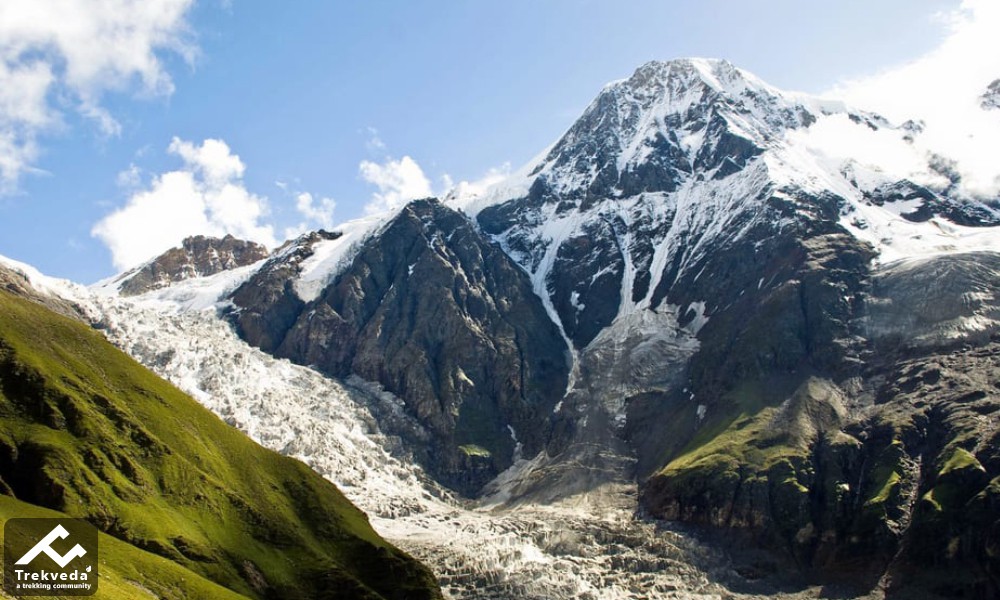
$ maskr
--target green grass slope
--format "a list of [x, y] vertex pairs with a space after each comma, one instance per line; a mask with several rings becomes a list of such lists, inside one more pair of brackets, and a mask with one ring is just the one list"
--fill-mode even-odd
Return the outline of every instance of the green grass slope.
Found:
[[[430, 571], [380, 538], [371, 528], [365, 516], [332, 485], [299, 462], [264, 449], [224, 423], [186, 395], [133, 361], [88, 327], [24, 299], [0, 291], [0, 493], [31, 504], [89, 520], [102, 531], [136, 548], [162, 557], [192, 573], [250, 598], [436, 598], [440, 594]], [[4, 517], [18, 516], [7, 502]]]
[[[93, 597], [108, 600], [247, 600], [247, 596], [239, 594], [197, 575], [191, 571], [169, 560], [139, 549], [105, 534], [100, 534], [99, 546], [100, 577], [98, 591]], [[8, 518], [65, 518], [65, 514], [31, 505], [7, 496], [0, 496], [0, 530]], [[0, 591], [0, 597], [7, 598], [11, 597]], [[35, 598], [51, 598], [49, 595]]]
[[852, 585], [861, 596], [880, 586], [894, 598], [996, 598], [1000, 589], [1000, 431], [996, 426], [1000, 401], [990, 390], [1000, 389], [1000, 345], [958, 350], [947, 356], [899, 363], [884, 380], [889, 391], [875, 395], [875, 403], [851, 416], [846, 393], [829, 380], [805, 374], [744, 382], [725, 394], [693, 435], [646, 481], [642, 491], [642, 504], [654, 516], [741, 531], [737, 539], [783, 552], [805, 574], [819, 581], [837, 580]]

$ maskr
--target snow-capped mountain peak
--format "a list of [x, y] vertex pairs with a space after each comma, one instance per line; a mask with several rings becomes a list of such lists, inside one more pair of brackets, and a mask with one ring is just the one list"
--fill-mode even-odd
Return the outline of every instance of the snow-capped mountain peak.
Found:
[[[643, 64], [628, 78], [607, 84], [572, 127], [543, 155], [471, 204], [482, 231], [494, 237], [529, 274], [552, 316], [578, 348], [588, 345], [602, 329], [640, 309], [656, 309], [682, 279], [704, 272], [706, 258], [754, 237], [802, 235], [820, 222], [869, 244], [881, 261], [974, 248], [1000, 249], [1000, 235], [990, 226], [1000, 223], [1000, 216], [992, 206], [949, 196], [945, 158], [921, 154], [911, 142], [922, 132], [911, 123], [896, 126], [880, 116], [833, 101], [782, 91], [723, 60], [684, 59]], [[570, 273], [583, 270], [591, 274], [563, 281]]]
[[607, 84], [575, 124], [529, 172], [532, 177], [546, 181], [553, 192], [563, 195], [579, 192], [616, 197], [651, 191], [673, 191], [685, 176], [697, 172], [704, 175], [723, 177], [737, 170], [787, 130], [810, 125], [827, 110], [844, 108], [784, 93], [725, 61], [704, 59], [684, 59], [665, 62], [650, 62], [638, 68], [630, 78]]

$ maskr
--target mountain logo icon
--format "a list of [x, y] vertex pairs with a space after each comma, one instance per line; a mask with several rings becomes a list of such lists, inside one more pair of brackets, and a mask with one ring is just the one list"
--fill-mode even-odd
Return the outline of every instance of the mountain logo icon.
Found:
[[78, 543], [64, 555], [57, 552], [50, 546], [56, 539], [64, 539], [69, 536], [69, 532], [60, 524], [53, 529], [40, 541], [19, 559], [15, 564], [20, 565], [28, 565], [40, 554], [44, 553], [50, 557], [60, 568], [64, 568], [74, 559], [85, 555], [87, 550]]
[[97, 529], [85, 520], [72, 518], [15, 518], [6, 519], [3, 528], [3, 591], [9, 596], [17, 597], [30, 596], [89, 596], [96, 593], [99, 580], [99, 537]]

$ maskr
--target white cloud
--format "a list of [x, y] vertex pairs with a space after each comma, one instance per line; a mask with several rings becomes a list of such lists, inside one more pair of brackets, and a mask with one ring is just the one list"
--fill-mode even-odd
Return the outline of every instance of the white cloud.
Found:
[[142, 180], [142, 171], [138, 166], [133, 163], [132, 162], [128, 168], [118, 173], [116, 177], [116, 182], [119, 187], [128, 190], [135, 189], [141, 186]]
[[223, 141], [209, 139], [198, 145], [175, 138], [169, 146], [170, 152], [182, 158], [184, 168], [154, 177], [148, 188], [136, 191], [130, 196], [125, 205], [104, 218], [94, 226], [91, 233], [110, 249], [115, 267], [124, 270], [135, 266], [177, 245], [187, 236], [201, 234], [220, 237], [229, 234], [273, 247], [277, 244], [272, 226], [261, 221], [268, 215], [267, 199], [248, 192], [241, 179], [245, 166]]
[[838, 113], [822, 117], [809, 128], [793, 130], [787, 134], [790, 140], [809, 149], [832, 168], [839, 169], [852, 162], [881, 175], [885, 180], [894, 181], [908, 179], [919, 184], [942, 187], [949, 183], [946, 179], [928, 169], [928, 156], [925, 150], [907, 142], [900, 131], [887, 128], [874, 130], [865, 124], [852, 121], [847, 114]]
[[296, 209], [305, 220], [292, 227], [284, 229], [284, 235], [286, 239], [296, 237], [312, 229], [311, 224], [323, 229], [329, 230], [333, 228], [336, 203], [332, 198], [324, 197], [316, 201], [310, 192], [301, 192], [296, 195]]
[[964, 0], [956, 11], [941, 16], [949, 23], [948, 33], [937, 48], [918, 59], [867, 78], [842, 83], [828, 93], [858, 106], [881, 113], [897, 122], [913, 119], [924, 121], [924, 131], [916, 137], [915, 144], [918, 151], [937, 153], [956, 161], [965, 192], [978, 196], [996, 196], [1000, 190], [1000, 161], [995, 160], [1000, 153], [1000, 110], [985, 111], [980, 106], [980, 97], [991, 82], [1000, 78], [1000, 5], [996, 0]]
[[372, 195], [372, 200], [364, 207], [367, 214], [379, 213], [400, 207], [410, 200], [434, 196], [431, 183], [417, 162], [407, 155], [399, 160], [388, 159], [382, 164], [364, 160], [359, 167], [362, 178], [377, 187], [378, 191]]
[[195, 0], [4, 0], [0, 5], [0, 191], [9, 191], [15, 187], [20, 176], [30, 171], [39, 154], [38, 136], [63, 125], [62, 106], [69, 104], [81, 115], [94, 121], [103, 134], [116, 135], [121, 127], [111, 114], [101, 106], [102, 95], [109, 91], [136, 90], [147, 95], [164, 95], [173, 92], [173, 84], [157, 54], [169, 50], [192, 62], [196, 51], [189, 39], [185, 15]]
[[449, 175], [444, 176], [446, 195], [449, 199], [453, 199], [460, 204], [462, 200], [480, 197], [490, 188], [506, 179], [510, 176], [511, 168], [509, 162], [501, 166], [491, 168], [480, 178], [471, 182], [463, 180], [454, 185]]
[[224, 141], [215, 139], [205, 139], [201, 146], [174, 137], [167, 151], [182, 157], [186, 166], [201, 175], [207, 181], [214, 184], [220, 184], [235, 179], [241, 179], [246, 167], [237, 155], [231, 153], [230, 149]]
[[296, 208], [306, 219], [314, 222], [324, 229], [331, 229], [333, 226], [333, 216], [336, 204], [332, 198], [323, 197], [316, 202], [311, 194], [307, 192], [302, 192], [296, 198]]
[[449, 173], [440, 175], [440, 189], [436, 190], [417, 162], [408, 155], [398, 160], [387, 158], [382, 164], [364, 160], [360, 165], [361, 178], [379, 188], [365, 208], [367, 215], [389, 211], [400, 207], [411, 200], [435, 196], [441, 198], [453, 208], [467, 210], [494, 186], [510, 177], [511, 167], [507, 162], [499, 167], [490, 168], [481, 178], [471, 181], [463, 180], [456, 183]]

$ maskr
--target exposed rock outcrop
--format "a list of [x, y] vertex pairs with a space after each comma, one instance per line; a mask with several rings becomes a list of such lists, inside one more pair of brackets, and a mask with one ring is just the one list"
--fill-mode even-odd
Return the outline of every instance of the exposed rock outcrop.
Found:
[[984, 110], [996, 109], [1000, 109], [1000, 78], [991, 83], [981, 97], [981, 105]]
[[305, 304], [294, 288], [295, 281], [301, 270], [302, 263], [313, 256], [317, 242], [337, 240], [341, 235], [337, 232], [320, 231], [308, 233], [284, 245], [247, 281], [233, 292], [232, 301], [239, 309], [233, 318], [238, 331], [243, 338], [266, 352], [274, 353], [281, 344], [286, 334], [301, 312]]
[[449, 486], [470, 495], [510, 465], [518, 454], [535, 455], [549, 439], [548, 417], [567, 385], [566, 347], [523, 272], [496, 246], [483, 238], [467, 218], [431, 199], [412, 202], [361, 247], [350, 263], [314, 301], [299, 301], [279, 269], [292, 267], [268, 266], [231, 296], [238, 310], [234, 317], [244, 338], [254, 345], [335, 376], [357, 375], [380, 384], [404, 400], [408, 408], [433, 435], [430, 447], [415, 450], [432, 473]]
[[79, 308], [72, 303], [52, 294], [43, 293], [34, 288], [29, 277], [18, 270], [0, 264], [0, 289], [42, 305], [59, 314], [79, 320], [86, 320], [86, 317]]
[[196, 277], [210, 276], [225, 271], [252, 264], [267, 257], [269, 251], [262, 245], [254, 242], [241, 240], [229, 235], [220, 239], [198, 235], [184, 239], [181, 246], [170, 250], [140, 267], [123, 275], [120, 279], [120, 294], [127, 296], [131, 296], [166, 287], [173, 283]]
[[[670, 463], [653, 474], [643, 491], [643, 506], [656, 516], [744, 530], [773, 548], [785, 548], [801, 567], [824, 576], [846, 576], [861, 587], [881, 583], [905, 597], [909, 590], [923, 589], [945, 597], [956, 595], [989, 597], [995, 590], [997, 532], [1000, 528], [1000, 513], [988, 512], [996, 505], [1000, 466], [996, 464], [1000, 344], [999, 298], [1000, 255], [979, 253], [903, 262], [874, 271], [868, 285], [847, 288], [865, 292], [854, 322], [865, 338], [858, 347], [862, 363], [842, 358], [786, 369], [772, 367], [738, 376], [722, 393], [704, 422], [696, 422], [685, 443], [672, 446]], [[768, 346], [772, 339], [762, 331], [756, 346]], [[820, 321], [835, 322], [828, 313]]]

